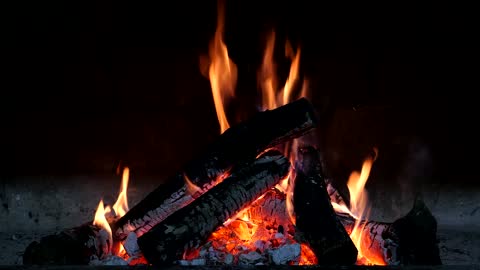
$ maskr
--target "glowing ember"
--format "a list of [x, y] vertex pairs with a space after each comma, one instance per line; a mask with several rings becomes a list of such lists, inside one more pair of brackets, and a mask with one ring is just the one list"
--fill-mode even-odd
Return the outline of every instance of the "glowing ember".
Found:
[[233, 97], [237, 78], [237, 69], [235, 64], [229, 58], [227, 47], [223, 41], [224, 27], [224, 9], [223, 2], [219, 0], [217, 23], [217, 28], [213, 39], [210, 44], [209, 57], [208, 61], [201, 62], [201, 69], [208, 70], [208, 77], [210, 81], [217, 116], [220, 126], [220, 134], [230, 127], [225, 112], [225, 104], [228, 100], [228, 99]]
[[313, 251], [305, 244], [301, 244], [301, 255], [299, 265], [313, 265], [318, 264], [318, 263], [317, 259]]

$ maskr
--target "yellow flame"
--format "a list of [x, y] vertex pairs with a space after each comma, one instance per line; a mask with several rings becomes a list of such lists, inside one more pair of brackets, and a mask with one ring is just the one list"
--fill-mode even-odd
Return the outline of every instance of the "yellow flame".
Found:
[[[210, 43], [209, 56], [208, 76], [210, 81], [217, 116], [220, 126], [221, 134], [230, 127], [225, 112], [225, 104], [230, 98], [234, 96], [234, 92], [237, 78], [237, 67], [229, 57], [227, 47], [223, 41], [224, 27], [224, 5], [222, 1], [218, 1], [218, 6], [217, 28], [213, 39]], [[206, 68], [201, 66], [201, 70]], [[202, 65], [206, 63], [201, 63]]]
[[375, 148], [375, 157], [365, 159], [360, 173], [356, 171], [352, 172], [347, 183], [350, 195], [350, 209], [344, 203], [340, 204], [332, 203], [335, 211], [349, 214], [355, 218], [355, 223], [350, 235], [350, 236], [358, 251], [357, 263], [361, 264], [376, 265], [386, 265], [385, 261], [380, 255], [378, 251], [370, 250], [371, 239], [368, 237], [364, 237], [367, 232], [363, 230], [369, 217], [370, 207], [368, 204], [368, 194], [365, 188], [374, 161], [378, 153]]
[[111, 207], [107, 205], [105, 207], [103, 200], [100, 200], [94, 218], [93, 225], [100, 227], [102, 229], [106, 230], [109, 236], [109, 242], [111, 246], [109, 248], [109, 252], [113, 252], [116, 255], [122, 256], [126, 256], [126, 253], [122, 243], [118, 243], [118, 250], [113, 247], [113, 243], [112, 230], [108, 221], [107, 218], [112, 218], [114, 213], [114, 218], [119, 218], [123, 216], [127, 213], [129, 209], [128, 204], [127, 193], [129, 178], [129, 168], [125, 167], [123, 171], [120, 191], [115, 204]]
[[93, 225], [97, 226], [107, 231], [109, 236], [109, 240], [110, 246], [112, 243], [112, 231], [110, 226], [105, 216], [107, 214], [105, 211], [103, 200], [100, 200], [96, 211], [95, 214]]
[[[298, 48], [295, 53], [288, 40], [285, 45], [285, 55], [291, 62], [288, 78], [287, 78], [283, 87], [279, 88], [278, 84], [279, 80], [277, 75], [276, 64], [274, 59], [275, 43], [275, 32], [272, 31], [267, 38], [266, 47], [264, 52], [262, 64], [258, 73], [258, 79], [262, 94], [262, 108], [265, 110], [270, 110], [286, 104], [301, 97], [306, 97], [308, 93], [307, 85], [304, 79], [301, 90], [299, 94], [294, 95], [294, 90], [299, 81], [300, 53], [300, 48]], [[292, 167], [290, 172], [286, 178], [280, 181], [276, 188], [282, 191], [286, 194], [286, 201], [287, 211], [292, 222], [295, 224], [295, 218], [293, 206], [293, 201], [294, 173]], [[284, 150], [284, 155], [288, 157], [293, 164], [296, 159], [298, 143], [297, 138], [291, 143], [286, 143]]]
[[125, 167], [123, 171], [122, 177], [121, 188], [117, 200], [113, 206], [114, 207], [112, 207], [115, 212], [116, 217], [121, 217], [125, 215], [128, 211], [129, 209], [127, 196], [127, 192], [129, 179], [129, 168]]

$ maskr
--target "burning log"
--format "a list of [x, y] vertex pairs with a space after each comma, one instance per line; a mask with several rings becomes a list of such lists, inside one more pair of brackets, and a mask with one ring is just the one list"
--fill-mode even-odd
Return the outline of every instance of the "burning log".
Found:
[[175, 212], [138, 239], [138, 243], [146, 259], [153, 264], [168, 264], [180, 259], [188, 249], [197, 248], [207, 239], [214, 230], [229, 218], [233, 217], [236, 213], [273, 187], [283, 178], [287, 176], [291, 165], [288, 160], [280, 154], [270, 151], [251, 164], [235, 169], [229, 177], [187, 206]]
[[319, 152], [312, 147], [307, 147], [303, 148], [299, 148], [295, 174], [294, 199], [294, 206], [296, 218], [297, 237], [300, 242], [308, 244], [317, 257], [319, 264], [329, 265], [328, 264], [346, 265], [355, 263], [357, 258], [357, 250], [355, 246], [341, 222], [337, 218], [328, 194], [320, 160]]
[[109, 236], [108, 232], [98, 226], [89, 223], [71, 229], [67, 229], [59, 233], [41, 238], [40, 242], [34, 241], [27, 247], [23, 256], [23, 263], [26, 265], [77, 265], [88, 264], [92, 258], [101, 258], [107, 256], [112, 244], [109, 240]]
[[185, 168], [166, 184], [160, 186], [134, 207], [116, 223], [113, 231], [115, 239], [124, 239], [132, 231], [140, 236], [162, 221], [174, 212], [190, 203], [196, 198], [216, 184], [221, 178], [226, 176], [233, 165], [251, 160], [267, 148], [289, 141], [306, 133], [315, 127], [316, 122], [312, 105], [303, 98], [279, 108], [258, 113], [249, 120], [226, 130], [207, 150], [204, 154], [187, 164]]
[[[369, 252], [368, 256], [376, 261], [382, 261], [389, 265], [441, 265], [438, 246], [436, 236], [437, 224], [435, 219], [422, 200], [416, 199], [412, 210], [405, 216], [391, 223], [378, 222], [372, 221], [363, 221], [360, 225], [362, 241], [362, 252]], [[355, 224], [355, 219], [346, 214], [337, 215], [347, 231], [351, 232]]]

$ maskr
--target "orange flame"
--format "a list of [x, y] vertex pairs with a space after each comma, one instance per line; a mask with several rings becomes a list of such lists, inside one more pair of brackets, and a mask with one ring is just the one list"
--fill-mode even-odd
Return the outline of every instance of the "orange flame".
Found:
[[261, 67], [258, 73], [258, 79], [260, 87], [262, 91], [262, 107], [264, 110], [273, 109], [286, 104], [296, 99], [307, 96], [307, 91], [306, 86], [304, 83], [300, 93], [296, 96], [293, 95], [294, 90], [299, 80], [300, 52], [300, 48], [297, 48], [296, 53], [288, 41], [287, 40], [285, 47], [285, 56], [291, 60], [291, 64], [288, 77], [283, 87], [279, 89], [278, 82], [279, 80], [277, 76], [276, 65], [274, 58], [275, 40], [275, 32], [272, 31], [267, 40]]
[[[115, 218], [119, 218], [123, 216], [127, 213], [129, 209], [128, 204], [127, 193], [129, 178], [129, 168], [125, 167], [123, 171], [120, 191], [116, 201], [112, 208], [109, 206], [104, 206], [103, 200], [100, 200], [99, 204], [95, 213], [93, 224], [107, 231], [109, 236], [109, 243], [112, 245], [113, 243], [112, 230], [108, 221], [107, 222], [107, 217], [112, 217], [113, 213]], [[114, 251], [115, 255], [121, 256], [125, 256], [126, 252], [122, 244], [120, 242], [119, 245], [118, 250]], [[110, 246], [110, 252], [112, 251], [111, 248], [112, 246]]]
[[118, 196], [117, 200], [113, 206], [114, 207], [112, 207], [115, 212], [115, 216], [117, 217], [121, 217], [125, 215], [128, 211], [129, 209], [128, 205], [127, 192], [129, 177], [129, 168], [125, 167], [123, 171], [121, 186], [121, 189]]
[[369, 217], [370, 206], [368, 204], [368, 195], [365, 186], [367, 181], [374, 161], [379, 152], [375, 148], [375, 157], [365, 159], [360, 173], [356, 171], [352, 172], [347, 183], [350, 195], [350, 209], [344, 204], [340, 204], [332, 203], [335, 211], [348, 214], [355, 218], [355, 223], [350, 235], [350, 236], [358, 251], [357, 264], [378, 265], [387, 265], [380, 252], [371, 249], [371, 239], [365, 235], [370, 232], [365, 232], [364, 227]]
[[108, 214], [108, 213], [104, 207], [104, 205], [103, 200], [100, 200], [95, 215], [93, 223], [93, 225], [97, 226], [104, 230], [108, 232], [110, 246], [112, 243], [112, 231], [110, 226], [107, 220], [105, 215]]
[[[286, 104], [296, 99], [307, 96], [308, 94], [306, 81], [304, 80], [302, 84], [302, 88], [299, 94], [295, 96], [294, 91], [295, 87], [298, 83], [299, 79], [300, 53], [300, 47], [295, 53], [288, 40], [285, 45], [285, 56], [291, 60], [289, 74], [283, 87], [279, 88], [276, 68], [276, 64], [274, 60], [275, 38], [275, 32], [272, 31], [267, 39], [265, 51], [264, 52], [262, 64], [258, 73], [258, 79], [260, 87], [262, 91], [262, 107], [264, 110], [273, 109]], [[283, 191], [287, 196], [286, 200], [287, 210], [291, 220], [295, 225], [295, 218], [293, 206], [293, 186], [294, 172], [292, 168], [288, 176], [277, 185], [277, 189]], [[290, 160], [293, 165], [296, 158], [296, 152], [298, 145], [298, 140], [295, 139], [291, 144], [287, 143], [284, 149], [284, 153]]]
[[[201, 69], [208, 69], [208, 76], [210, 81], [214, 102], [221, 133], [230, 127], [225, 112], [225, 104], [230, 98], [234, 96], [234, 92], [237, 78], [237, 67], [229, 57], [227, 47], [223, 41], [224, 27], [224, 6], [222, 1], [218, 1], [218, 6], [217, 28], [213, 39], [210, 44], [209, 53], [209, 63], [201, 62]], [[208, 64], [208, 67], [203, 66]]]

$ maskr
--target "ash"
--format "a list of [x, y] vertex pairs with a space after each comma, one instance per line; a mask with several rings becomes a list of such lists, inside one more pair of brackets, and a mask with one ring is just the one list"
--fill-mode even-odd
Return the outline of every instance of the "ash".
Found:
[[285, 195], [279, 191], [274, 189], [268, 192], [252, 204], [249, 208], [242, 211], [232, 220], [228, 221], [214, 232], [206, 244], [185, 254], [183, 259], [177, 262], [181, 265], [293, 265], [306, 264], [302, 261], [301, 250], [301, 245], [295, 241], [294, 237], [295, 233], [294, 227], [288, 217], [285, 201]]

